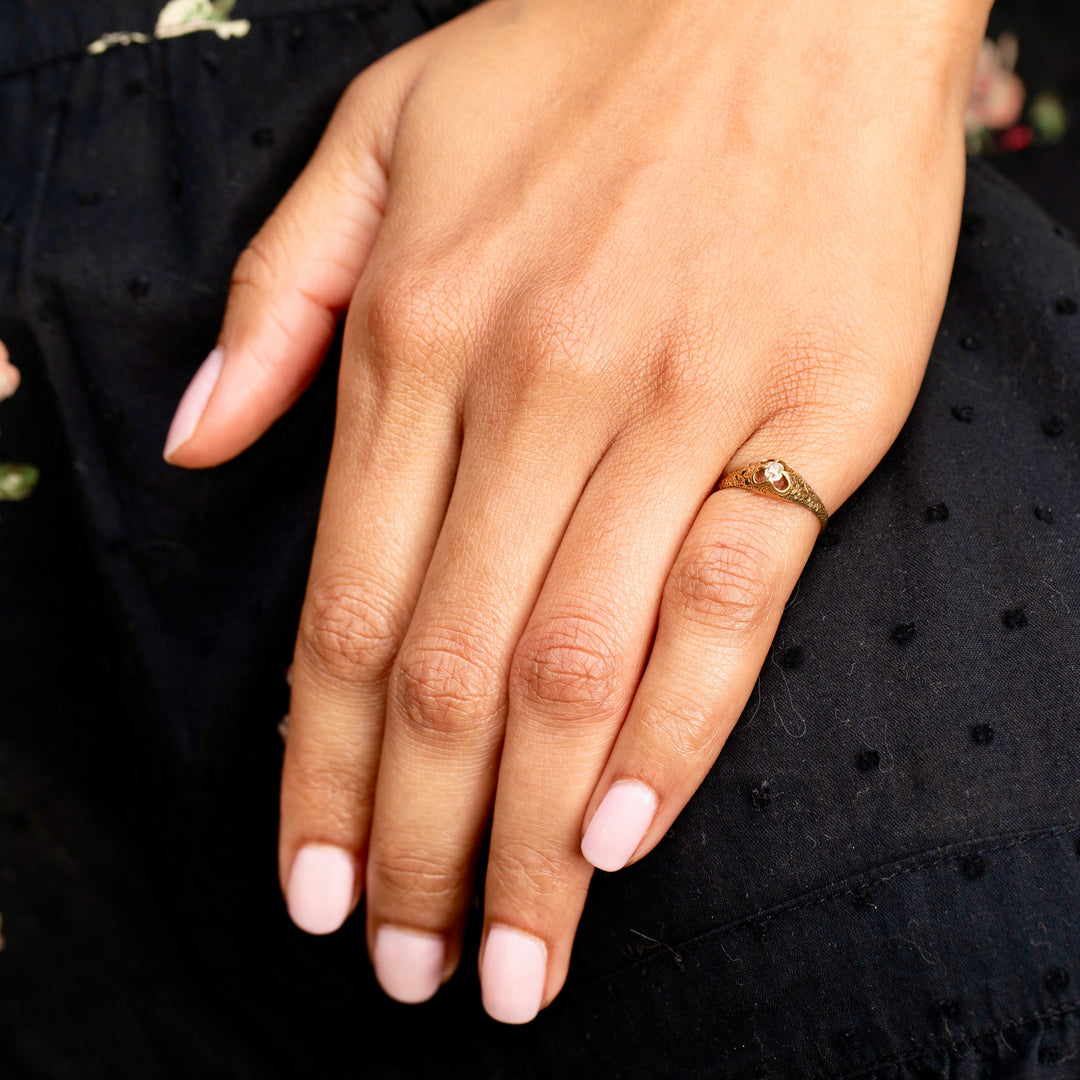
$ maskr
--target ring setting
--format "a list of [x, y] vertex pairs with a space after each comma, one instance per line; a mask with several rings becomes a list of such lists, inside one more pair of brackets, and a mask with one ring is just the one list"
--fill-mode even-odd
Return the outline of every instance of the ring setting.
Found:
[[829, 515], [821, 500], [802, 476], [783, 461], [774, 458], [760, 461], [724, 475], [713, 490], [739, 488], [800, 505], [814, 513], [819, 522], [819, 534], [826, 526]]
[[774, 459], [763, 464], [760, 471], [763, 478], [773, 485], [774, 489], [778, 492], [786, 491], [790, 485], [790, 477], [783, 462]]

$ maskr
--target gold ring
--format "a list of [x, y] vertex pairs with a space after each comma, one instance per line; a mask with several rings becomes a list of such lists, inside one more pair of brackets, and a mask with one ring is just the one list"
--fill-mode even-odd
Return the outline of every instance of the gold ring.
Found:
[[820, 525], [819, 534], [826, 526], [829, 515], [821, 500], [801, 475], [778, 459], [769, 459], [751, 465], [723, 476], [714, 489], [739, 488], [801, 505], [813, 512], [818, 519]]

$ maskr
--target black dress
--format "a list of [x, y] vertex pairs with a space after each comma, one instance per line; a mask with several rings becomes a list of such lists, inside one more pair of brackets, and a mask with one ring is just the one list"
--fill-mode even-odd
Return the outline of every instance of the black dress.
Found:
[[[13, 1078], [330, 1077], [868, 1079], [1076, 1078], [1080, 1046], [1080, 250], [1032, 204], [985, 166], [973, 162], [952, 290], [923, 389], [907, 426], [882, 464], [834, 518], [805, 571], [748, 708], [710, 776], [659, 848], [631, 870], [595, 877], [565, 991], [533, 1025], [507, 1029], [485, 1018], [471, 962], [427, 1006], [401, 1007], [380, 995], [366, 959], [360, 919], [326, 940], [307, 937], [288, 923], [276, 881], [276, 814], [285, 682], [330, 444], [335, 390], [333, 358], [305, 398], [253, 449], [219, 470], [188, 474], [161, 462], [163, 438], [183, 388], [216, 338], [232, 263], [306, 161], [347, 80], [380, 54], [469, 5], [447, 1], [239, 0], [246, 35], [152, 38], [160, 0], [5, 0], [0, 19], [0, 334], [24, 375], [24, 388], [0, 409], [0, 460], [31, 459], [44, 473], [29, 501], [0, 504], [0, 914], [0, 1076]], [[141, 31], [149, 40], [89, 53], [86, 47], [109, 31]]]

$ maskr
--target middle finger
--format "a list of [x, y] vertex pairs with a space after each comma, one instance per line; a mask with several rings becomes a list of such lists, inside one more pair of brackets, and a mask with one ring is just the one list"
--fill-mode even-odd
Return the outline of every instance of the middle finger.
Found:
[[367, 877], [367, 934], [376, 974], [387, 994], [406, 1003], [427, 1000], [453, 971], [460, 955], [461, 925], [470, 898], [476, 854], [489, 813], [505, 719], [506, 675], [511, 655], [571, 513], [599, 453], [594, 441], [571, 437], [553, 440], [551, 426], [533, 420], [497, 433], [481, 422], [466, 426], [457, 480], [421, 593], [392, 672], [388, 689], [386, 725], [377, 785]]

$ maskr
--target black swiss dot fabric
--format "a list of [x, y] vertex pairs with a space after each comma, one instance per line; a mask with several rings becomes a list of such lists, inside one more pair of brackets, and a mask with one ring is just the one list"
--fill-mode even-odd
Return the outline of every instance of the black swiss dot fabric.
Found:
[[533, 1025], [506, 1029], [483, 1017], [475, 972], [475, 912], [460, 973], [428, 1006], [392, 1004], [374, 986], [359, 919], [328, 940], [305, 937], [287, 922], [276, 883], [276, 806], [284, 684], [327, 459], [334, 408], [334, 358], [306, 396], [254, 449], [217, 471], [187, 474], [162, 465], [160, 450], [178, 396], [215, 339], [232, 262], [307, 159], [339, 93], [362, 66], [467, 4], [249, 0], [250, 34], [228, 42], [206, 33], [88, 56], [84, 46], [106, 30], [151, 28], [158, 4], [7, 1], [0, 43], [0, 334], [25, 372], [25, 389], [0, 408], [4, 452], [49, 463], [34, 498], [0, 512], [3, 690], [0, 711], [0, 902], [6, 946], [0, 958], [0, 1074], [21, 1077], [571, 1078], [755, 1080], [1075, 1080], [1080, 1051], [1080, 631], [1080, 252], [1041, 212], [984, 165], [972, 163], [952, 287], [921, 395], [894, 448], [830, 523], [808, 565], [744, 715], [708, 778], [657, 850], [631, 869], [594, 879], [565, 992]]

